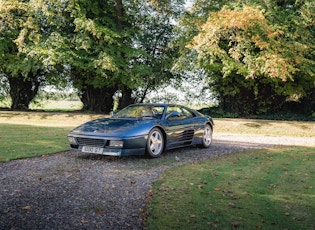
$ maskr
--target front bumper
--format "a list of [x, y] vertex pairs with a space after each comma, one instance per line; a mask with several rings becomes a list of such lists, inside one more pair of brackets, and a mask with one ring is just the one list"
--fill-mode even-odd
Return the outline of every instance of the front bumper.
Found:
[[[95, 136], [70, 135], [72, 134], [68, 135], [68, 136], [71, 149], [77, 150], [82, 152], [96, 154], [114, 156], [142, 155], [146, 154], [145, 153], [145, 149], [147, 138], [147, 136], [133, 137], [118, 139], [120, 138], [110, 138]], [[123, 141], [123, 147], [113, 147], [109, 145], [110, 141]]]

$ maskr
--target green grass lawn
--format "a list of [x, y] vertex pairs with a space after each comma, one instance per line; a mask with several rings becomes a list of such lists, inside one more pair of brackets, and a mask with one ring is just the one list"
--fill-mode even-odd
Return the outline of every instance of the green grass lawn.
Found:
[[0, 162], [10, 161], [15, 159], [26, 158], [51, 154], [63, 151], [69, 150], [67, 135], [72, 128], [84, 122], [104, 116], [105, 115], [94, 115], [75, 113], [59, 113], [37, 112], [0, 111]]
[[191, 164], [178, 167], [167, 171], [154, 185], [152, 199], [147, 208], [147, 224], [146, 229], [315, 229], [315, 148], [292, 147], [258, 150], [230, 155], [208, 160], [198, 164]]
[[44, 100], [39, 104], [32, 104], [30, 105], [30, 109], [35, 110], [40, 109], [38, 110], [53, 111], [73, 111], [82, 109], [83, 105], [82, 102], [78, 101], [73, 101], [61, 100], [57, 101], [51, 100]]
[[[197, 164], [191, 164], [168, 170], [154, 186], [152, 200], [148, 203], [147, 216], [147, 229], [258, 229], [314, 229], [315, 209], [315, 159], [315, 149], [304, 147], [284, 147], [280, 148], [249, 151], [213, 159]], [[87, 114], [73, 113], [22, 112], [0, 111], [0, 162], [49, 154], [68, 150], [67, 134], [74, 127], [84, 122], [104, 116]], [[282, 136], [315, 137], [315, 122], [285, 122], [237, 119], [215, 119], [215, 132], [225, 132]], [[154, 161], [163, 161], [163, 157]]]
[[68, 142], [66, 137], [71, 128], [67, 127], [54, 127], [34, 126], [30, 125], [8, 124], [0, 124], [0, 140], [1, 144], [0, 153], [0, 162], [7, 161], [14, 159], [25, 158], [45, 155], [62, 151], [70, 149], [69, 148]]
[[[52, 111], [74, 111], [82, 109], [83, 105], [81, 101], [77, 100], [72, 100], [74, 101], [68, 100], [52, 100], [42, 99], [37, 101], [39, 102], [37, 103], [30, 103], [29, 108], [29, 109], [33, 110]], [[10, 108], [12, 101], [9, 99], [6, 100], [0, 101], [0, 108]]]

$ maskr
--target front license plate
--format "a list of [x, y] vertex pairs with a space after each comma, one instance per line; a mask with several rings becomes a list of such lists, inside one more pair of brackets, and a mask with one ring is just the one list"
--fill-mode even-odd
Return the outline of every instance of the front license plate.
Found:
[[96, 147], [84, 146], [82, 148], [82, 152], [89, 153], [102, 154], [103, 152], [103, 148]]

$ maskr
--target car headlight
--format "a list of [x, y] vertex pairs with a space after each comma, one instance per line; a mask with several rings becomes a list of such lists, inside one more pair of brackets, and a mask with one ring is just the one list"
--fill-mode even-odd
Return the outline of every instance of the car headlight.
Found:
[[69, 136], [68, 139], [70, 144], [76, 145], [77, 143], [75, 138], [71, 136]]
[[110, 140], [109, 145], [109, 147], [122, 148], [123, 146], [123, 141], [119, 140]]

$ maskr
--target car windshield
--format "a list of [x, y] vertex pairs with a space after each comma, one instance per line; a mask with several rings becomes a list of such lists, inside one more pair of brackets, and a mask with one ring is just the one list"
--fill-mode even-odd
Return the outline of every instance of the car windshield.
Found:
[[115, 113], [114, 118], [141, 118], [145, 117], [152, 118], [156, 118], [160, 119], [161, 118], [164, 111], [164, 106], [144, 105], [131, 105], [133, 106], [129, 106], [123, 109], [116, 114]]

